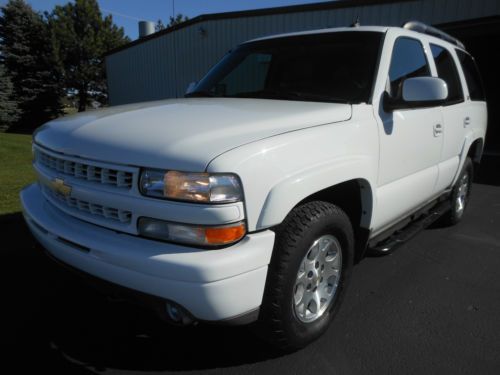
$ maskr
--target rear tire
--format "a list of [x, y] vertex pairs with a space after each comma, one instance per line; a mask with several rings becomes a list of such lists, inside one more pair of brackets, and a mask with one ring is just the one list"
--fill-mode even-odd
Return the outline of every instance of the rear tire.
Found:
[[339, 207], [326, 202], [314, 201], [296, 207], [276, 230], [276, 239], [271, 262], [269, 267], [265, 291], [258, 324], [258, 331], [263, 338], [282, 351], [292, 351], [303, 347], [324, 333], [333, 319], [339, 308], [349, 281], [354, 257], [354, 239], [352, 225], [347, 215]]
[[444, 214], [440, 221], [443, 226], [451, 226], [456, 224], [461, 221], [462, 218], [469, 201], [471, 191], [473, 176], [473, 164], [471, 158], [467, 157], [465, 161], [461, 172], [452, 191], [450, 198], [451, 208], [448, 212]]

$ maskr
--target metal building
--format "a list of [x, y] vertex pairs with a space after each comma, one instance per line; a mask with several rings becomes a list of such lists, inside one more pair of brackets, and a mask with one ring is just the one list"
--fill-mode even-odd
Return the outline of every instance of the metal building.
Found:
[[437, 26], [462, 40], [468, 49], [475, 57], [484, 78], [490, 109], [490, 135], [500, 139], [499, 129], [492, 129], [491, 123], [498, 123], [499, 115], [498, 110], [499, 104], [497, 87], [500, 82], [499, 56], [500, 36], [500, 0], [340, 0], [328, 2], [247, 11], [202, 15], [176, 26], [141, 38], [108, 53], [106, 59], [110, 104], [114, 105], [182, 96], [190, 82], [198, 80], [232, 47], [244, 41], [262, 36], [287, 32], [351, 25], [358, 17], [362, 25], [385, 25], [398, 26], [409, 20], [417, 20]]

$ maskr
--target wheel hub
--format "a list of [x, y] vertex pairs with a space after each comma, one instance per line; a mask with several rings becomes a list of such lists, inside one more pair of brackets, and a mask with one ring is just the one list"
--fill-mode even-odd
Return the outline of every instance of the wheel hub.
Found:
[[337, 290], [341, 272], [342, 264], [342, 254], [340, 244], [334, 236], [330, 235], [324, 235], [314, 241], [308, 250], [299, 267], [294, 289], [293, 303], [296, 316], [300, 321], [308, 323], [317, 320], [329, 308]]
[[464, 212], [469, 190], [469, 178], [467, 174], [464, 174], [460, 181], [458, 189], [458, 192], [455, 204], [455, 208], [457, 215], [457, 216], [461, 216]]

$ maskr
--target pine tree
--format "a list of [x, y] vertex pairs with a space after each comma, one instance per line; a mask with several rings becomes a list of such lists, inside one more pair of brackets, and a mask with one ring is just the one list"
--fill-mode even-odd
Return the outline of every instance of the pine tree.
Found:
[[107, 89], [104, 62], [104, 56], [106, 52], [130, 41], [124, 34], [123, 28], [117, 27], [113, 22], [111, 15], [103, 17], [96, 0], [77, 0], [62, 6], [56, 6], [49, 18], [49, 22], [52, 32], [52, 39], [64, 77], [64, 84], [67, 92], [76, 94], [78, 98], [78, 111], [84, 111], [91, 99], [103, 102], [107, 101]]
[[181, 14], [180, 13], [175, 16], [176, 17], [170, 16], [169, 21], [169, 25], [168, 23], [167, 27], [171, 27], [187, 21], [189, 20], [189, 17]]
[[9, 0], [7, 4], [1, 8], [2, 13], [0, 17], [0, 45], [1, 59], [11, 79], [13, 87], [13, 93], [12, 98], [17, 102], [19, 110], [19, 120], [14, 126], [26, 129], [33, 129], [43, 123], [61, 114], [61, 105], [60, 101], [61, 93], [53, 51], [51, 46], [48, 27], [42, 16], [34, 11], [24, 0]]
[[10, 78], [7, 74], [6, 70], [3, 64], [0, 64], [0, 131], [4, 131], [14, 124], [15, 124], [18, 119], [18, 110], [17, 103], [12, 100], [13, 90], [13, 86]]
[[165, 29], [166, 27], [161, 19], [158, 19], [157, 23], [155, 25], [155, 32], [157, 32]]

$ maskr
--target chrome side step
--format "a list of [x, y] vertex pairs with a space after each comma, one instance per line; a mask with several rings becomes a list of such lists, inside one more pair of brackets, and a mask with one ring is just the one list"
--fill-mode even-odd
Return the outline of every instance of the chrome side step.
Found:
[[369, 253], [373, 255], [385, 255], [391, 253], [399, 246], [403, 244], [415, 236], [421, 231], [428, 227], [435, 222], [445, 213], [451, 208], [449, 200], [437, 204], [425, 214], [410, 222], [404, 227], [393, 232], [389, 237], [383, 238], [378, 238], [376, 237], [369, 241], [368, 248]]

